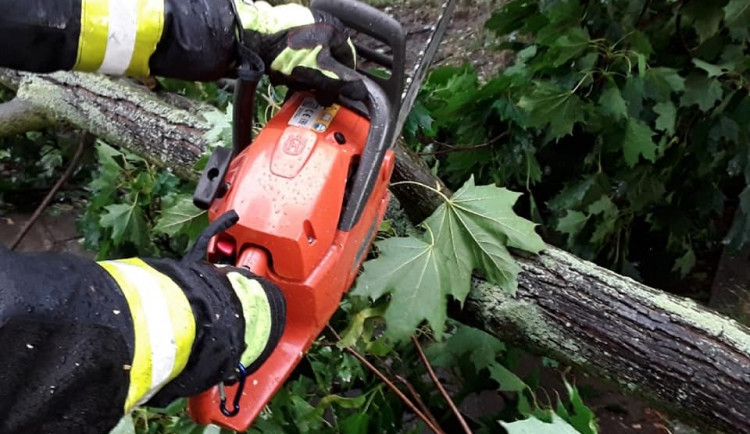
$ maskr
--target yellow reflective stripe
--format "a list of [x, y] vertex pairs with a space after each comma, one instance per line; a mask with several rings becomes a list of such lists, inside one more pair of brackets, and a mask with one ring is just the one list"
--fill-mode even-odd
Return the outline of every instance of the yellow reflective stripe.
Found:
[[81, 28], [79, 39], [77, 58], [73, 69], [84, 71], [94, 71], [98, 70], [104, 59], [107, 45], [109, 18], [109, 0], [81, 0]]
[[124, 408], [126, 413], [133, 409], [141, 397], [148, 393], [152, 383], [151, 348], [148, 323], [146, 316], [142, 314], [143, 310], [143, 304], [139, 292], [135, 286], [113, 262], [103, 262], [99, 264], [115, 279], [123, 293], [128, 304], [133, 322], [135, 339], [134, 348], [134, 355], [130, 370], [130, 383]]
[[150, 75], [149, 61], [156, 49], [158, 43], [162, 36], [164, 24], [164, 0], [138, 0], [137, 27], [137, 31], [135, 45], [132, 57], [127, 72], [128, 75], [140, 76], [146, 76]]
[[124, 409], [127, 412], [137, 405], [145, 403], [166, 384], [180, 374], [187, 364], [195, 337], [196, 327], [192, 309], [186, 296], [177, 284], [169, 278], [139, 259], [118, 260], [99, 263], [113, 277], [120, 287], [127, 300], [135, 330], [134, 357], [131, 367], [129, 388]]
[[189, 302], [183, 291], [168, 277], [154, 269], [140, 259], [136, 258], [120, 261], [122, 262], [138, 266], [148, 271], [159, 283], [159, 287], [163, 293], [168, 303], [168, 313], [172, 328], [173, 335], [176, 346], [176, 352], [174, 360], [174, 364], [169, 376], [168, 381], [173, 379], [182, 372], [188, 361], [196, 333], [196, 327], [193, 312]]

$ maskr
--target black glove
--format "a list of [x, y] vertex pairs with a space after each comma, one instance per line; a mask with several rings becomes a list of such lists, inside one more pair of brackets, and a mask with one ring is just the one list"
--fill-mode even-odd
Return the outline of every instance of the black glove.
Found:
[[361, 75], [356, 72], [356, 51], [341, 22], [329, 14], [312, 10], [296, 4], [289, 4], [273, 7], [265, 2], [245, 3], [240, 0], [235, 0], [244, 31], [242, 41], [245, 47], [257, 53], [265, 63], [266, 72], [274, 85], [284, 84], [294, 90], [312, 90], [321, 102], [332, 104], [341, 96], [356, 100], [363, 100], [368, 94]]

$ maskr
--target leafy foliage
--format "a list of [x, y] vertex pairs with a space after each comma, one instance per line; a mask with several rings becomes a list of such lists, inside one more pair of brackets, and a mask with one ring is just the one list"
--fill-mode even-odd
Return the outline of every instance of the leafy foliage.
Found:
[[[439, 143], [461, 144], [458, 149], [443, 154], [436, 168], [455, 187], [473, 175], [480, 183], [494, 183], [529, 192], [526, 214], [545, 227], [548, 240], [568, 247], [576, 254], [653, 283], [655, 279], [664, 279], [663, 269], [672, 269], [681, 277], [691, 273], [702, 255], [710, 255], [725, 244], [737, 249], [750, 243], [747, 189], [750, 184], [750, 101], [747, 97], [749, 8], [744, 0], [721, 0], [716, 2], [656, 0], [589, 2], [574, 0], [536, 1], [514, 0], [495, 10], [486, 27], [496, 35], [496, 47], [514, 51], [516, 63], [482, 83], [470, 68], [446, 67], [432, 72], [420, 98], [419, 112], [413, 112], [406, 138], [417, 150]], [[730, 230], [726, 232], [736, 208], [741, 213]]]
[[85, 238], [84, 246], [98, 252], [99, 259], [135, 256], [177, 256], [185, 252], [191, 239], [195, 239], [207, 222], [206, 215], [192, 205], [191, 188], [167, 171], [160, 171], [140, 157], [112, 147], [99, 140], [96, 147], [100, 167], [88, 186], [90, 194], [83, 217], [79, 222], [79, 227]]
[[[77, 146], [77, 135], [66, 133], [55, 136], [49, 133], [37, 132], [28, 132], [22, 135], [0, 138], [0, 207], [9, 207], [13, 206], [22, 208], [28, 206], [31, 198], [40, 195], [52, 186], [65, 168], [65, 162], [71, 159]], [[79, 179], [85, 177], [89, 170], [87, 165], [75, 175]]]

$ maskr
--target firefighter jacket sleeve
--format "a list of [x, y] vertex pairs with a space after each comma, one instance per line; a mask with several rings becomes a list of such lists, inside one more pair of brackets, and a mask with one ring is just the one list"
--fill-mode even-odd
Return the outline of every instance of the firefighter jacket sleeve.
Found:
[[75, 70], [117, 75], [145, 76], [156, 75], [188, 80], [211, 81], [226, 76], [233, 67], [236, 56], [236, 32], [234, 6], [229, 0], [0, 0], [0, 65], [14, 69], [41, 73], [62, 70]]
[[191, 396], [223, 381], [234, 380], [240, 361], [251, 370], [269, 356], [283, 332], [285, 309], [283, 294], [269, 282], [232, 267], [218, 269], [204, 262], [132, 259], [97, 263], [68, 255], [44, 253], [15, 253], [0, 249], [0, 433], [106, 433], [135, 406], [143, 404], [164, 406], [178, 397]]
[[61, 70], [74, 70], [116, 75], [144, 76], [153, 75], [196, 81], [210, 81], [237, 74], [238, 69], [255, 80], [264, 72], [270, 74], [274, 84], [286, 84], [294, 89], [317, 90], [334, 100], [339, 94], [355, 99], [365, 98], [365, 88], [360, 75], [355, 72], [356, 52], [340, 21], [329, 15], [293, 3], [274, 7], [264, 1], [230, 0], [0, 0], [0, 66], [32, 72], [51, 72]]

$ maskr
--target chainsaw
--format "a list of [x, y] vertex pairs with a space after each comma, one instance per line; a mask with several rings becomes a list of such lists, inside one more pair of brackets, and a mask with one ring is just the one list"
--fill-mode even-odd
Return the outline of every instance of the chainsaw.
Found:
[[202, 425], [214, 424], [239, 431], [246, 430], [299, 363], [338, 307], [343, 295], [353, 283], [384, 217], [390, 196], [388, 186], [395, 162], [392, 146], [403, 122], [406, 51], [405, 32], [397, 21], [376, 9], [354, 0], [313, 0], [311, 7], [336, 16], [349, 28], [385, 44], [387, 50], [376, 50], [358, 45], [358, 54], [380, 71], [360, 69], [369, 95], [363, 102], [342, 99], [328, 107], [321, 106], [310, 92], [295, 92], [288, 96], [281, 108], [253, 140], [252, 133], [254, 99], [257, 81], [238, 80], [235, 88], [232, 148], [217, 148], [207, 163], [194, 194], [194, 204], [208, 210], [209, 220], [213, 221], [233, 210], [239, 218], [236, 223], [210, 240], [207, 251], [207, 261], [243, 267], [279, 285], [287, 301], [286, 325], [280, 342], [260, 368], [251, 374], [239, 373], [239, 380], [232, 385], [220, 385], [189, 399], [188, 412], [194, 420]]

